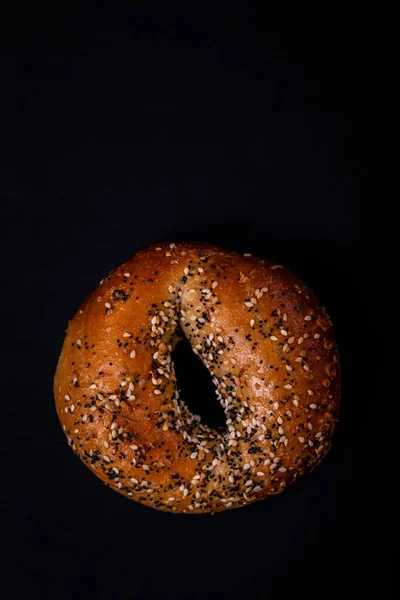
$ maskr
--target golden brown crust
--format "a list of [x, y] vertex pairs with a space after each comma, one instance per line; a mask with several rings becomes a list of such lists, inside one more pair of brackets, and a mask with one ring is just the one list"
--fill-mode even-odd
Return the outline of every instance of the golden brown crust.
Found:
[[[208, 244], [196, 243], [162, 243], [140, 251], [104, 279], [85, 301], [69, 325], [54, 380], [54, 390], [58, 414], [72, 449], [94, 473], [115, 490], [137, 501], [161, 510], [192, 513], [215, 512], [238, 507], [283, 491], [286, 486], [315, 467], [328, 451], [338, 418], [340, 391], [339, 359], [331, 321], [311, 291], [287, 269], [269, 261], [229, 252]], [[182, 404], [177, 391], [171, 351], [183, 333], [210, 372], [216, 387], [216, 393], [226, 413], [226, 429], [221, 432], [209, 429]]]

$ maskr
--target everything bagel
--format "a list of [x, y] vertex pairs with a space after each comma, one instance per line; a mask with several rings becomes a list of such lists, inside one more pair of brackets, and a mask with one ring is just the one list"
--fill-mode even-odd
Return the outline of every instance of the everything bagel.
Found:
[[[86, 299], [69, 325], [55, 375], [54, 388], [57, 412], [70, 446], [83, 462], [111, 488], [132, 499], [160, 510], [187, 513], [217, 512], [238, 507], [283, 491], [285, 487], [314, 468], [328, 452], [338, 419], [340, 396], [339, 360], [332, 323], [310, 289], [287, 269], [273, 262], [231, 252], [203, 243], [161, 243], [141, 251], [110, 273]], [[207, 367], [226, 417], [226, 428], [215, 431], [202, 423], [199, 416], [192, 414], [179, 397], [171, 353], [183, 335], [189, 340], [193, 351]]]

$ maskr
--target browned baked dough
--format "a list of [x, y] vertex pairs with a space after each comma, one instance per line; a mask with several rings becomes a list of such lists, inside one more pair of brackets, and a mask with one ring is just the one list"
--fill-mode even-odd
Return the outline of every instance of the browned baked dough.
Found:
[[[216, 512], [241, 506], [283, 491], [286, 486], [318, 465], [329, 449], [338, 418], [340, 391], [339, 359], [331, 321], [310, 290], [287, 269], [272, 262], [234, 253], [203, 243], [162, 243], [142, 250], [109, 274], [88, 297], [69, 324], [54, 380], [54, 390], [58, 414], [70, 446], [92, 471], [113, 489], [137, 501], [161, 510], [188, 513]], [[226, 428], [222, 431], [211, 430], [179, 400], [171, 352], [183, 333], [209, 371], [226, 416]]]

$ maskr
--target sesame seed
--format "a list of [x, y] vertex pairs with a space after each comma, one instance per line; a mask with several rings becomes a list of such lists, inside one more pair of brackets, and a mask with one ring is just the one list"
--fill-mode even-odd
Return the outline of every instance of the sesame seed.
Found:
[[135, 358], [136, 356], [136, 351], [134, 350], [132, 350], [130, 354], [130, 358]]
[[306, 315], [304, 319], [306, 321], [310, 321], [312, 320], [312, 316], [310, 315]]
[[250, 326], [253, 327], [255, 323], [255, 321], [256, 320], [252, 319], [250, 321]]
[[251, 302], [246, 301], [245, 303], [244, 301], [245, 306], [249, 308], [252, 308], [253, 307], [253, 303]]
[[105, 304], [106, 308], [110, 309], [111, 308], [111, 304], [107, 302]]
[[68, 401], [70, 400], [70, 396], [69, 395], [65, 395], [64, 398], [67, 402]]
[[288, 339], [288, 343], [291, 344], [294, 342], [295, 338], [296, 337], [292, 336]]
[[127, 277], [127, 279], [130, 275], [129, 271], [128, 273], [127, 271], [125, 274], [124, 272], [124, 277]]
[[275, 336], [270, 336], [270, 338], [272, 341], [276, 341], [279, 339]]
[[159, 389], [155, 389], [154, 392], [155, 395], [160, 395], [162, 393]]
[[123, 337], [127, 337], [125, 338], [131, 337], [131, 334], [128, 332], [124, 332], [123, 335]]
[[310, 404], [309, 407], [310, 408], [314, 410], [318, 407], [317, 406], [314, 402], [313, 404]]
[[284, 336], [287, 336], [288, 334], [286, 330], [282, 329], [281, 329], [280, 333]]

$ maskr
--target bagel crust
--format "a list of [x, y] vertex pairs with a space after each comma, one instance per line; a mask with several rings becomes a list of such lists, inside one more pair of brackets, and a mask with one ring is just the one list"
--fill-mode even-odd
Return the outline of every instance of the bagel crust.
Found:
[[[329, 450], [338, 419], [340, 398], [340, 377], [338, 351], [331, 321], [311, 290], [287, 269], [273, 262], [235, 253], [204, 243], [160, 243], [140, 251], [109, 274], [87, 298], [69, 324], [54, 379], [54, 392], [58, 415], [72, 450], [108, 486], [133, 500], [163, 511], [194, 514], [233, 509], [281, 492], [299, 477], [312, 471]], [[188, 339], [194, 352], [208, 369], [226, 416], [226, 427], [215, 431], [202, 423], [199, 416], [192, 413], [179, 397], [171, 352], [184, 335]]]

